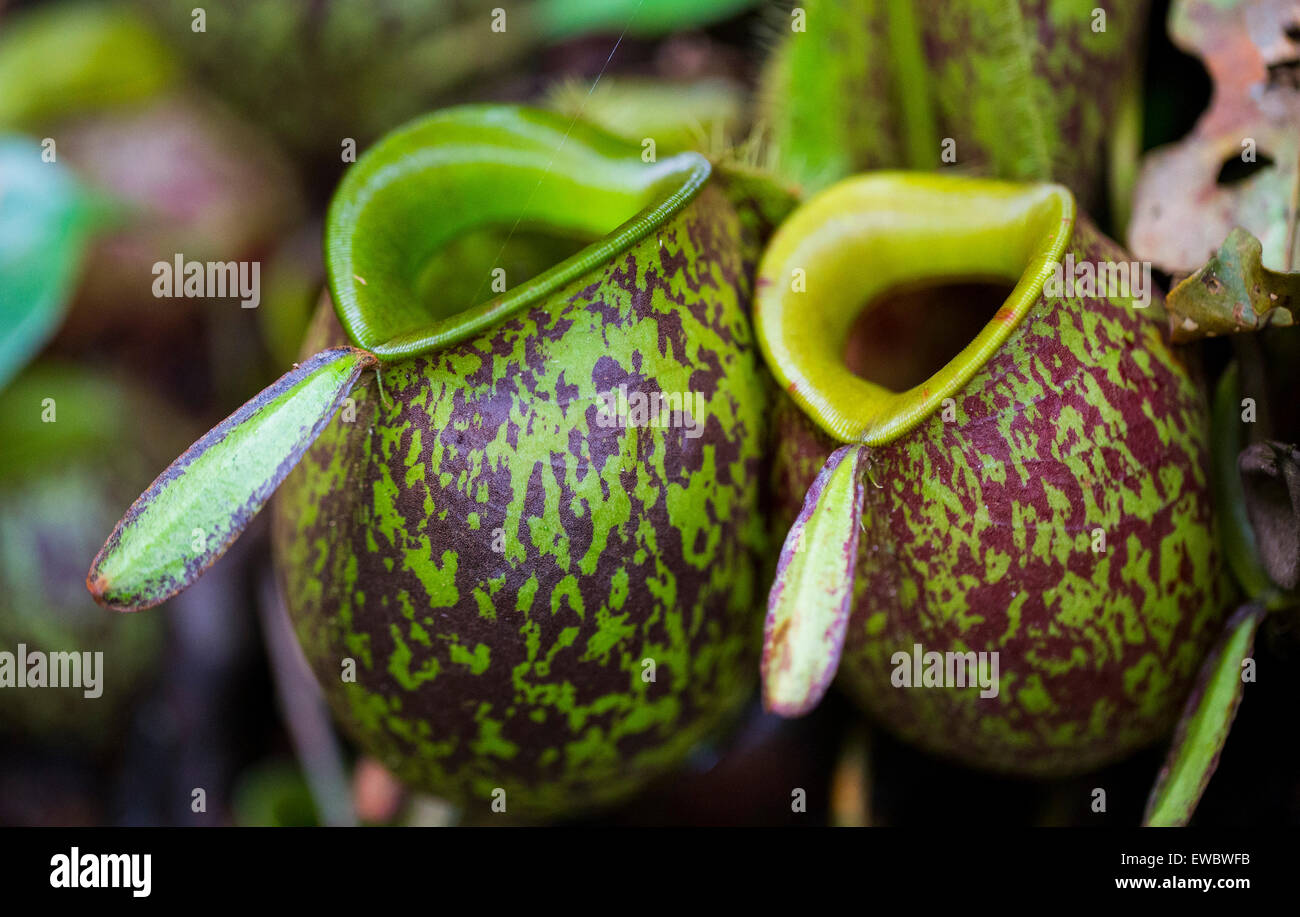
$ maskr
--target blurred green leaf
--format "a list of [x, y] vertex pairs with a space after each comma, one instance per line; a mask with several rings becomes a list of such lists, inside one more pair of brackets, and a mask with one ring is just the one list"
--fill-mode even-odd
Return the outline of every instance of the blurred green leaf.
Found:
[[758, 0], [537, 0], [532, 11], [544, 35], [554, 41], [595, 32], [626, 33], [635, 37], [658, 37], [675, 31], [697, 28], [728, 19], [755, 5]]
[[49, 470], [60, 464], [79, 460], [92, 461], [120, 442], [125, 431], [133, 429], [132, 417], [139, 405], [133, 404], [126, 390], [110, 377], [75, 366], [54, 364], [41, 360], [12, 381], [0, 394], [0, 483], [25, 475]]
[[143, 100], [175, 84], [178, 68], [173, 53], [136, 13], [112, 3], [60, 3], [7, 17], [0, 33], [0, 128], [33, 130], [60, 116]]
[[232, 805], [235, 824], [244, 827], [314, 827], [320, 824], [307, 781], [299, 768], [290, 762], [269, 761], [255, 765], [241, 775], [234, 790]]
[[745, 92], [739, 84], [719, 79], [676, 82], [638, 78], [606, 78], [594, 86], [570, 77], [550, 87], [546, 93], [545, 106], [572, 118], [581, 118], [619, 136], [639, 144], [646, 138], [654, 139], [658, 152], [675, 152], [689, 149], [716, 155], [726, 150], [739, 130], [744, 116]]
[[86, 191], [58, 162], [43, 162], [41, 145], [29, 138], [0, 137], [0, 388], [35, 355], [57, 329], [75, 286], [76, 277], [92, 235], [108, 214], [106, 206]]

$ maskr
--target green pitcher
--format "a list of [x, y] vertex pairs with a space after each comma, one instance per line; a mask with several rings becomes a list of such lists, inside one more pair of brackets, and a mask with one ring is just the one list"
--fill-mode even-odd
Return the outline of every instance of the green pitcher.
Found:
[[[767, 363], [788, 395], [778, 407], [776, 475], [786, 489], [785, 521], [793, 520], [770, 596], [763, 664], [767, 706], [793, 716], [814, 707], [838, 671], [851, 694], [894, 731], [930, 750], [987, 768], [1021, 774], [1058, 775], [1097, 767], [1167, 733], [1222, 622], [1227, 593], [1215, 542], [1209, 487], [1206, 403], [1183, 360], [1162, 338], [1159, 297], [1130, 258], [1077, 213], [1071, 192], [1054, 184], [1022, 184], [922, 173], [877, 173], [846, 179], [804, 204], [776, 232], [760, 266], [755, 321]], [[1015, 287], [995, 315], [956, 356], [916, 387], [895, 393], [848, 370], [842, 352], [853, 318], [891, 288], [974, 278], [1007, 280]]]
[[[390, 134], [349, 169], [330, 207], [324, 240], [333, 308], [323, 307], [312, 327], [302, 364], [198, 443], [137, 502], [101, 552], [88, 581], [97, 598], [115, 608], [143, 608], [181, 589], [220, 554], [283, 479], [274, 517], [275, 556], [299, 638], [332, 707], [359, 744], [411, 784], [468, 805], [543, 815], [613, 801], [673, 767], [741, 705], [757, 681], [766, 536], [760, 509], [771, 393], [747, 314], [763, 219], [704, 157], [689, 152], [656, 161], [638, 146], [547, 112], [509, 106], [470, 106], [440, 111]], [[568, 255], [530, 278], [509, 276], [504, 261], [527, 265], [557, 250]], [[490, 260], [475, 268], [468, 252], [487, 248]], [[190, 549], [194, 530], [204, 532], [202, 552]]]

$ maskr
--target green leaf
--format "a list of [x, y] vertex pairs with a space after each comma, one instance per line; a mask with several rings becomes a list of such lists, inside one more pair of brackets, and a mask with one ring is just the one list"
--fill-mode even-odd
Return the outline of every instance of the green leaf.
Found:
[[269, 498], [333, 416], [337, 407], [355, 386], [363, 371], [377, 363], [373, 354], [353, 348], [341, 347], [320, 352], [276, 381], [199, 440], [159, 476], [122, 518], [93, 562], [87, 578], [87, 587], [100, 605], [130, 612], [156, 605], [184, 589], [225, 552]]
[[624, 33], [641, 38], [659, 37], [680, 30], [698, 28], [730, 18], [757, 4], [755, 0], [537, 0], [532, 11], [540, 31], [548, 40], [558, 41], [596, 32]]
[[738, 132], [745, 115], [746, 93], [742, 84], [726, 79], [704, 79], [686, 82], [627, 77], [617, 78], [606, 77], [593, 86], [590, 81], [569, 77], [552, 85], [545, 94], [545, 106], [571, 119], [580, 118], [625, 139], [641, 144], [644, 139], [653, 137], [658, 153], [695, 149], [708, 155], [724, 152]]
[[1294, 325], [1296, 309], [1300, 309], [1300, 272], [1275, 272], [1262, 264], [1261, 242], [1241, 227], [1234, 227], [1220, 248], [1201, 268], [1175, 286], [1166, 298], [1171, 338], [1177, 344], [1201, 338]]
[[1203, 663], [1197, 682], [1186, 704], [1169, 753], [1149, 798], [1143, 822], [1145, 826], [1186, 826], [1215, 770], [1243, 692], [1242, 663], [1252, 652], [1255, 634], [1266, 613], [1261, 604], [1249, 604], [1240, 608], [1229, 620], [1220, 641]]
[[[142, 404], [134, 393], [112, 376], [84, 365], [38, 361], [0, 390], [0, 485], [26, 475], [36, 475], [76, 460], [101, 463], [106, 450], [124, 451], [119, 448], [126, 432], [143, 432], [143, 427], [135, 423]], [[52, 418], [45, 418], [47, 402]], [[134, 445], [145, 446], [133, 438]]]
[[146, 99], [175, 84], [178, 68], [174, 55], [134, 12], [113, 4], [62, 3], [9, 18], [0, 34], [0, 127], [34, 130], [43, 129], [58, 117]]
[[0, 136], [0, 387], [4, 386], [44, 345], [57, 329], [75, 287], [75, 281], [93, 232], [103, 221], [107, 211], [83, 189], [62, 164], [43, 162], [41, 146], [32, 139]]
[[834, 451], [810, 488], [802, 508], [783, 545], [774, 582], [769, 598], [762, 661], [764, 703], [767, 709], [784, 716], [798, 716], [811, 710], [825, 694], [838, 668], [851, 607], [864, 495], [862, 480], [868, 447], [850, 444]]

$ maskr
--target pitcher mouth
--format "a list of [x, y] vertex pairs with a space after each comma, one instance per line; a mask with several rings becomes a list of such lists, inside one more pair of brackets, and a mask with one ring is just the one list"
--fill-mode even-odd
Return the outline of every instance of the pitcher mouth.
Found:
[[[795, 211], [774, 235], [760, 263], [755, 310], [756, 333], [770, 370], [803, 411], [824, 431], [843, 443], [884, 445], [910, 432], [961, 389], [1001, 346], [1037, 300], [1046, 279], [1062, 257], [1072, 235], [1076, 211], [1072, 192], [1057, 184], [1025, 184], [925, 173], [885, 172], [851, 178], [826, 189]], [[843, 344], [863, 305], [888, 290], [907, 284], [961, 280], [975, 276], [1009, 280], [1016, 285], [995, 315], [959, 354], [920, 384], [899, 393], [854, 374], [844, 361]]]
[[[468, 105], [440, 111], [389, 134], [351, 166], [329, 206], [325, 228], [325, 257], [329, 285], [340, 321], [354, 343], [387, 360], [410, 357], [469, 338], [623, 252], [667, 222], [698, 194], [712, 172], [708, 159], [696, 153], [680, 153], [655, 162], [643, 162], [641, 147], [551, 112], [509, 105]], [[501, 294], [439, 319], [418, 291], [420, 274], [442, 246], [472, 229], [526, 225], [595, 238], [594, 242], [537, 275], [512, 285]]]

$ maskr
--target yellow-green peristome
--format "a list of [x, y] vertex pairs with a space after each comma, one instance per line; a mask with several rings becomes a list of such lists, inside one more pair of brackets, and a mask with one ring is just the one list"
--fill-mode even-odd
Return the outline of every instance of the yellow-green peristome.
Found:
[[[925, 748], [982, 767], [1021, 774], [1060, 775], [1097, 767], [1168, 733], [1227, 609], [1227, 583], [1213, 535], [1206, 401], [1181, 355], [1162, 338], [1159, 293], [1144, 307], [1141, 291], [1058, 287], [1044, 282], [1067, 265], [1102, 267], [1133, 260], [1074, 210], [1070, 192], [1050, 184], [1020, 185], [951, 176], [887, 173], [847, 179], [807, 203], [784, 223], [760, 264], [756, 322], [769, 366], [788, 393], [776, 404], [774, 475], [786, 484], [781, 517], [792, 524], [770, 597], [763, 677], [769, 706], [793, 715], [814, 707], [831, 679], [805, 656], [839, 660], [840, 681], [879, 721]], [[896, 394], [849, 373], [842, 352], [853, 313], [896, 284], [948, 283], [973, 277], [1014, 283], [1011, 295], [969, 346], [915, 389]], [[848, 625], [839, 626], [841, 594], [800, 587], [798, 547], [827, 526], [823, 514], [846, 535], [825, 550], [824, 564], [853, 569]], [[833, 498], [857, 500], [842, 525], [843, 507], [827, 505], [846, 449], [861, 463], [866, 485]], [[791, 270], [805, 269], [803, 293], [791, 288]], [[857, 543], [841, 558], [850, 530]]]
[[[356, 344], [386, 358], [409, 356], [469, 338], [530, 302], [535, 302], [610, 260], [672, 217], [698, 193], [712, 171], [706, 158], [686, 152], [650, 164], [642, 161], [639, 149], [594, 128], [544, 111], [506, 106], [468, 106], [438, 112], [390, 134], [344, 176], [328, 213], [325, 244], [330, 286], [342, 324]], [[436, 251], [472, 229], [503, 224], [511, 226], [542, 224], [555, 233], [591, 238], [593, 242], [571, 257], [520, 284], [493, 298], [488, 276], [483, 278], [483, 301], [443, 318], [436, 317], [438, 290], [422, 289], [421, 279]]]
[[[1075, 222], [1074, 198], [1065, 187], [961, 179], [925, 173], [880, 172], [845, 180], [802, 205], [775, 233], [762, 259], [755, 322], [765, 357], [779, 383], [822, 430], [844, 443], [883, 444], [912, 430], [945, 399], [957, 392], [1005, 341], [1036, 300], [1043, 283], [1064, 252]], [[920, 385], [899, 394], [850, 372], [843, 359], [844, 343], [863, 306], [889, 290], [923, 281], [938, 282], [974, 278], [1009, 280], [1016, 286], [997, 316], [955, 358]]]
[[[409, 783], [487, 814], [501, 789], [508, 812], [530, 815], [569, 812], [619, 799], [677, 764], [745, 702], [757, 680], [766, 533], [759, 509], [771, 392], [747, 315], [759, 240], [737, 194], [695, 153], [643, 162], [641, 148], [555, 114], [507, 106], [472, 106], [443, 111], [392, 133], [355, 163], [330, 206], [325, 245], [335, 310], [320, 310], [306, 351], [348, 342], [380, 355], [379, 373], [351, 392], [353, 411], [338, 414], [278, 491], [274, 523], [275, 555], [298, 636], [335, 712], [360, 745]], [[460, 239], [495, 229], [503, 240], [524, 231], [576, 240], [574, 253], [535, 276], [508, 277], [509, 290], [494, 292], [491, 260], [480, 265], [482, 297], [463, 309], [439, 300], [447, 265], [438, 262]]]

